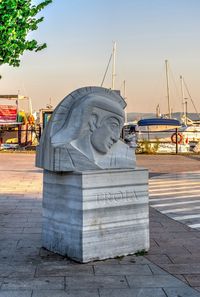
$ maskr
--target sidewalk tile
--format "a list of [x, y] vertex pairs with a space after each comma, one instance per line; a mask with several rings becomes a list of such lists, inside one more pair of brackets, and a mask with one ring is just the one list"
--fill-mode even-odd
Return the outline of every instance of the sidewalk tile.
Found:
[[128, 286], [126, 280], [124, 276], [89, 276], [91, 277], [85, 276], [77, 276], [75, 275], [71, 277], [66, 277], [66, 288], [69, 289], [75, 289], [77, 288], [82, 289], [86, 289], [105, 288], [127, 288]]
[[200, 263], [194, 264], [196, 263], [190, 263], [186, 264], [163, 264], [160, 266], [171, 274], [200, 274]]
[[[189, 254], [191, 255], [185, 254], [170, 254], [170, 258], [174, 264], [184, 264], [195, 263], [193, 264], [197, 263], [200, 263], [200, 254]], [[167, 263], [162, 263], [165, 264], [169, 264]]]
[[194, 289], [196, 289], [199, 293], [200, 291], [200, 287], [198, 286], [199, 287], [194, 287]]
[[33, 295], [30, 297], [99, 297], [98, 291], [97, 289], [95, 290], [70, 290], [66, 292], [65, 291], [57, 290], [53, 290], [33, 291]]
[[151, 249], [150, 247], [150, 251], [149, 249], [147, 257], [148, 260], [148, 255], [162, 255], [164, 254], [169, 256], [169, 258], [172, 253], [172, 255], [177, 254], [186, 254], [191, 255], [191, 254], [185, 247], [179, 246], [175, 247], [171, 246], [165, 246], [165, 249], [164, 247], [162, 248], [160, 247]]
[[119, 259], [119, 263], [122, 264], [147, 264], [151, 263], [150, 261], [143, 256], [139, 256], [131, 255], [130, 256], [126, 256]]
[[195, 287], [196, 287], [200, 286], [200, 274], [192, 274], [190, 275], [184, 275], [186, 279], [190, 285], [190, 286]]
[[15, 290], [7, 290], [5, 291], [0, 291], [0, 297], [31, 297], [32, 293], [32, 291], [31, 290], [27, 291], [17, 290], [13, 291]]
[[144, 276], [129, 276], [131, 275], [127, 276], [128, 284], [133, 288], [152, 288], [171, 287], [182, 287], [186, 285], [181, 281], [170, 275], [162, 275]]
[[95, 276], [96, 275], [152, 275], [152, 273], [148, 265], [146, 264], [139, 264], [133, 265], [129, 264], [123, 265], [111, 265], [107, 264], [109, 265], [98, 265], [100, 266], [94, 265]]
[[178, 279], [187, 284], [188, 285], [189, 284], [184, 275], [178, 274], [173, 275]]
[[200, 297], [200, 292], [198, 292], [195, 290], [189, 287], [184, 287], [186, 288], [164, 288], [165, 293], [166, 291], [167, 297]]
[[100, 297], [166, 297], [166, 296], [162, 289], [157, 289], [159, 288], [153, 289], [155, 288], [146, 289], [140, 288], [142, 289], [115, 289], [109, 290], [111, 289], [106, 290], [104, 289], [100, 289]]
[[20, 277], [21, 278], [25, 277], [29, 277], [29, 278], [34, 276], [36, 268], [36, 266], [32, 265], [27, 265], [29, 264], [24, 265], [20, 265], [4, 264], [1, 263], [0, 266], [0, 276], [3, 277], [12, 278], [16, 278]]
[[78, 265], [71, 265], [67, 263], [59, 261], [60, 262], [56, 261], [58, 262], [54, 262], [39, 264], [36, 271], [36, 276], [60, 276], [87, 275], [89, 276], [94, 274], [93, 269], [94, 268], [90, 265], [76, 264]]
[[124, 257], [120, 258], [116, 258], [110, 259], [99, 260], [87, 263], [87, 265], [98, 265], [96, 266], [101, 265], [105, 265], [110, 264], [115, 265], [119, 265], [122, 260]]
[[5, 279], [2, 285], [1, 289], [3, 290], [7, 290], [11, 289], [16, 290], [27, 290], [38, 289], [36, 290], [51, 289], [64, 289], [64, 278], [60, 277], [43, 277], [39, 278], [25, 278]]
[[158, 256], [156, 255], [148, 255], [148, 260], [153, 261], [151, 262], [156, 262], [156, 264], [170, 264], [172, 263], [171, 258], [170, 256], [170, 258], [166, 255], [164, 254], [162, 254]]
[[155, 275], [168, 275], [168, 273], [164, 270], [158, 266], [154, 264], [149, 264], [149, 266], [154, 276]]

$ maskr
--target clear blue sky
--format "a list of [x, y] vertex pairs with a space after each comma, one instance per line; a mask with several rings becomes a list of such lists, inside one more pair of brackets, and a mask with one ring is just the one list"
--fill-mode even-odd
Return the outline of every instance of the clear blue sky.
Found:
[[[113, 41], [117, 41], [116, 66], [116, 88], [121, 89], [123, 95], [123, 81], [126, 81], [126, 94], [128, 105], [128, 112], [150, 112], [155, 111], [156, 105], [160, 104], [161, 112], [167, 112], [166, 84], [164, 60], [168, 59], [170, 67], [170, 78], [171, 106], [174, 111], [181, 110], [181, 97], [179, 76], [183, 75], [196, 106], [200, 113], [200, 0], [195, 0], [67, 0], [54, 0], [52, 4], [45, 8], [41, 13], [46, 19], [31, 36], [42, 42], [47, 42], [48, 48], [38, 53], [27, 52], [23, 56], [20, 68], [13, 68], [5, 65], [1, 67], [2, 80], [0, 82], [2, 94], [15, 93], [19, 90], [21, 94], [31, 97], [34, 109], [45, 107], [50, 100], [54, 106], [70, 92], [80, 87], [91, 85], [100, 85], [112, 50]], [[103, 86], [111, 88], [111, 67]], [[188, 102], [189, 110], [193, 111], [192, 105]], [[41, 2], [37, 0], [32, 3]]]

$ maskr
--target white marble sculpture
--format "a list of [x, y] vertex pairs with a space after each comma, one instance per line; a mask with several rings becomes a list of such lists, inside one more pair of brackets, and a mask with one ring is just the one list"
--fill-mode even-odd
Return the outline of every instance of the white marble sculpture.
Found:
[[126, 104], [122, 97], [117, 92], [100, 87], [86, 87], [77, 90], [65, 97], [55, 110], [42, 136], [37, 152], [36, 165], [47, 170], [56, 172], [77, 171], [105, 169], [126, 168], [135, 168], [135, 156], [134, 149], [128, 148], [130, 147], [120, 140], [120, 135], [124, 122], [124, 109]]
[[36, 165], [44, 169], [43, 188], [43, 212], [42, 245], [49, 250], [82, 262], [111, 258], [131, 254], [143, 250], [148, 250], [149, 246], [148, 182], [148, 170], [135, 168], [135, 159], [134, 142], [131, 148], [120, 139], [120, 135], [124, 122], [124, 110], [126, 103], [117, 92], [99, 87], [86, 87], [77, 90], [66, 97], [56, 108], [43, 133], [37, 152]]

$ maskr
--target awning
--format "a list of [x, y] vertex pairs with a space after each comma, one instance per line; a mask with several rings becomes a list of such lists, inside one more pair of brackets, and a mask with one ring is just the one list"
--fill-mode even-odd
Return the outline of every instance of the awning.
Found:
[[149, 118], [147, 119], [143, 119], [138, 121], [138, 126], [147, 127], [149, 131], [162, 131], [169, 130], [181, 127], [181, 122], [175, 119], [163, 118]]

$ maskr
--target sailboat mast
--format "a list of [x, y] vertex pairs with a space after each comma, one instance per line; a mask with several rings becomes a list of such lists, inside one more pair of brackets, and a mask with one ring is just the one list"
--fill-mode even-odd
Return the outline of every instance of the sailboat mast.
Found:
[[[127, 105], [126, 91], [126, 83], [124, 79], [123, 84], [123, 97], [126, 102]], [[126, 104], [125, 111], [125, 121], [127, 124], [128, 119], [127, 118], [127, 106]]]
[[115, 70], [115, 64], [116, 60], [115, 62], [116, 56], [116, 42], [114, 42], [113, 49], [112, 57], [113, 57], [112, 72], [112, 85], [111, 89], [114, 90], [115, 88], [115, 79], [116, 75]]
[[169, 75], [168, 71], [169, 73], [168, 68], [168, 60], [165, 60], [166, 75], [167, 90], [167, 94], [168, 108], [168, 114], [170, 119], [171, 117], [171, 111], [170, 102], [170, 98], [169, 83]]
[[126, 99], [126, 81], [124, 79], [123, 84], [123, 95], [125, 101]]
[[181, 90], [182, 102], [183, 110], [184, 122], [186, 125], [186, 111], [185, 98], [184, 89], [183, 82], [183, 78], [181, 74], [180, 76]]

